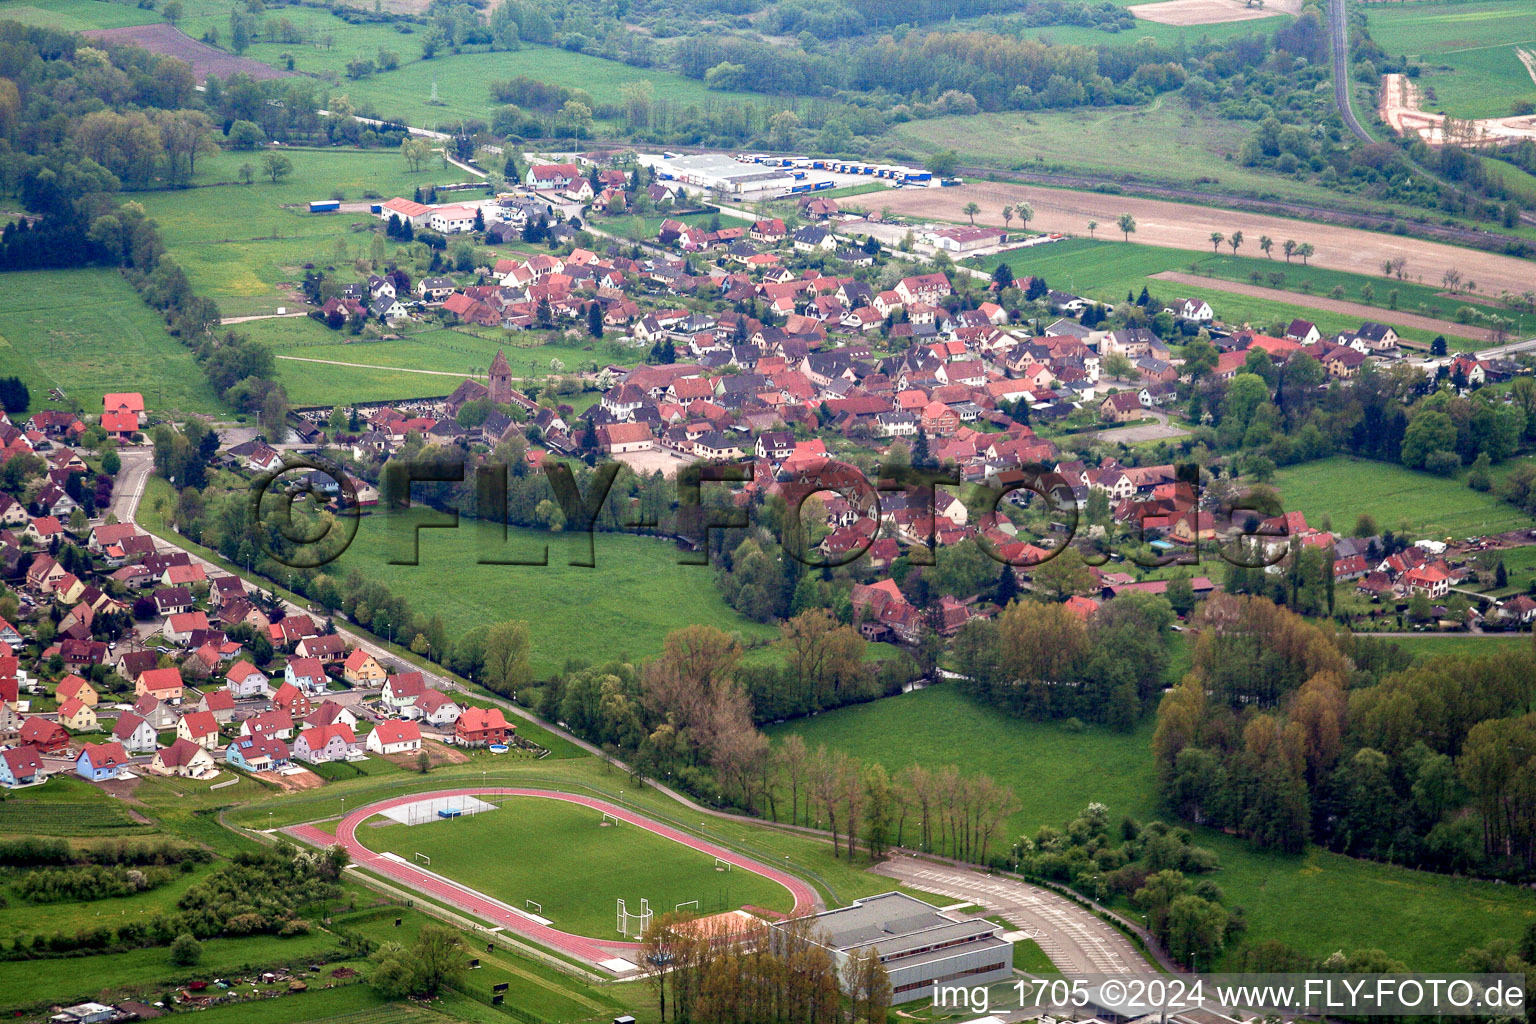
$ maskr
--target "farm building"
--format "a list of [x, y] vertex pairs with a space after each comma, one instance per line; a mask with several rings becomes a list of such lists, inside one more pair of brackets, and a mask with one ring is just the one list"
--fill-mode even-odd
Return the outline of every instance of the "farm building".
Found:
[[813, 915], [812, 933], [820, 936], [841, 967], [853, 952], [874, 947], [889, 977], [892, 1003], [907, 1002], [928, 997], [936, 984], [949, 983], [980, 986], [1009, 979], [1012, 974], [1012, 944], [1000, 937], [1001, 927], [981, 919], [948, 914], [903, 893], [889, 892], [857, 900], [850, 906]]
[[928, 233], [927, 240], [931, 245], [940, 250], [953, 253], [964, 252], [1003, 244], [1006, 240], [1006, 233], [996, 228], [962, 226], [936, 230]]
[[432, 210], [429, 206], [402, 198], [396, 197], [378, 206], [378, 215], [381, 220], [388, 221], [391, 216], [396, 216], [403, 222], [410, 222], [413, 228], [421, 228], [427, 226]]

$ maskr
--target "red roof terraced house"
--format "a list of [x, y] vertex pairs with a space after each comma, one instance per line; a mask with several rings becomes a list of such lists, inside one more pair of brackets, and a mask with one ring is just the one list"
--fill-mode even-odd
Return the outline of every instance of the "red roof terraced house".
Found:
[[515, 728], [508, 723], [499, 708], [469, 707], [459, 718], [455, 726], [455, 742], [462, 746], [477, 747], [493, 744], [505, 744]]

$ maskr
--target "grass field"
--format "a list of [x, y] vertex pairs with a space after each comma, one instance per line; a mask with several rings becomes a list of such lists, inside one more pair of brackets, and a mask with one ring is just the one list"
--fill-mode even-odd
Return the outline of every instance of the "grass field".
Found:
[[67, 1004], [98, 997], [101, 993], [133, 985], [149, 992], [161, 992], [167, 986], [194, 979], [224, 976], [250, 968], [284, 963], [308, 964], [319, 954], [337, 948], [335, 937], [316, 930], [306, 935], [284, 938], [264, 936], [206, 940], [202, 944], [202, 958], [195, 968], [172, 965], [166, 947], [149, 947], [128, 952], [92, 956], [89, 960], [64, 960], [62, 969], [27, 961], [0, 962], [0, 1009]]
[[[1338, 197], [1320, 186], [1295, 181], [1242, 166], [1234, 159], [1250, 129], [1242, 122], [1220, 118], [1211, 107], [1195, 111], [1176, 96], [1162, 96], [1144, 107], [1103, 107], [948, 116], [896, 124], [877, 140], [891, 149], [921, 154], [953, 149], [967, 162], [1018, 169], [1062, 167], [1131, 179], [1189, 182], [1198, 177], [1212, 192], [1243, 191], [1315, 201]], [[1170, 160], [1169, 153], [1180, 153], [1180, 159]]]
[[[534, 332], [505, 332], [477, 329], [474, 335], [463, 329], [428, 328], [390, 340], [358, 338], [332, 330], [307, 317], [249, 321], [235, 329], [270, 345], [277, 356], [277, 379], [284, 384], [292, 401], [298, 405], [326, 405], [344, 402], [378, 401], [449, 394], [472, 369], [482, 378], [498, 349], [503, 350], [516, 377], [539, 377], [551, 374], [551, 360], [559, 359], [567, 374], [590, 369], [596, 364], [636, 361], [635, 350], [586, 338], [585, 345], [561, 340], [551, 344], [540, 344], [547, 336]], [[302, 362], [298, 360], [327, 360], [331, 363]]]
[[1439, 477], [1390, 464], [1339, 456], [1279, 470], [1274, 481], [1286, 509], [1304, 511], [1310, 524], [1318, 527], [1326, 516], [1335, 531], [1350, 532], [1360, 514], [1371, 514], [1380, 528], [1409, 533], [1416, 539], [1462, 538], [1530, 527], [1533, 520], [1492, 494], [1473, 491], [1460, 479]]
[[[568, 551], [582, 547], [582, 538], [513, 529], [504, 553], [499, 553], [477, 523], [465, 520], [457, 530], [422, 530], [419, 566], [386, 564], [398, 552], [409, 558], [411, 534], [404, 532], [404, 546], [391, 537], [390, 516], [378, 515], [363, 518], [355, 542], [328, 570], [343, 573], [354, 569], [409, 597], [418, 614], [440, 613], [459, 630], [507, 619], [525, 619], [532, 624], [532, 666], [541, 678], [558, 669], [567, 658], [583, 658], [595, 663], [614, 658], [637, 658], [657, 653], [667, 632], [692, 624], [708, 624], [749, 637], [776, 637], [773, 628], [746, 620], [725, 604], [714, 587], [707, 566], [678, 565], [676, 549], [662, 540], [627, 534], [595, 534], [595, 568], [570, 567]], [[549, 566], [476, 565], [478, 557], [536, 558], [548, 542]], [[427, 514], [412, 511], [405, 523], [425, 522]]]
[[164, 20], [157, 13], [126, 4], [107, 2], [103, 0], [44, 0], [36, 4], [14, 0], [3, 0], [0, 4], [0, 20], [12, 20], [28, 25], [74, 32], [95, 29], [114, 28], [156, 23]]
[[[1126, 813], [1140, 820], [1163, 816], [1155, 801], [1155, 780], [1149, 747], [1150, 721], [1132, 736], [1095, 729], [1072, 734], [1058, 726], [1012, 719], [974, 704], [949, 687], [940, 686], [837, 711], [773, 729], [775, 738], [798, 732], [813, 747], [821, 742], [894, 771], [913, 761], [931, 768], [958, 762], [964, 771], [983, 772], [1013, 787], [1023, 807], [1006, 825], [1003, 835], [1030, 834], [1041, 824], [1060, 825], [1093, 799], [1107, 804], [1113, 821]], [[1516, 888], [1474, 882], [1352, 859], [1315, 849], [1298, 858], [1259, 852], [1233, 837], [1196, 828], [1196, 841], [1218, 853], [1223, 869], [1213, 877], [1226, 892], [1228, 905], [1245, 907], [1250, 925], [1247, 942], [1275, 939], [1319, 957], [1337, 949], [1380, 948], [1420, 969], [1450, 968], [1464, 949], [1496, 937], [1517, 938], [1527, 921], [1536, 920], [1536, 903]]]
[[62, 387], [69, 404], [99, 414], [102, 394], [131, 388], [143, 393], [147, 409], [157, 417], [173, 411], [211, 413], [228, 411], [208, 384], [189, 350], [167, 332], [163, 321], [114, 270], [92, 269], [17, 272], [3, 276], [8, 298], [0, 307], [0, 376], [17, 375], [30, 387], [33, 410], [47, 407], [50, 387]]
[[[776, 882], [744, 870], [716, 871], [712, 858], [632, 825], [602, 827], [598, 811], [564, 802], [535, 798], [513, 798], [502, 801], [500, 809], [459, 819], [412, 826], [393, 824], [360, 829], [359, 839], [374, 850], [392, 852], [411, 860], [418, 851], [431, 857], [431, 869], [520, 908], [528, 898], [542, 905], [540, 913], [564, 931], [601, 938], [619, 938], [615, 928], [615, 900], [622, 897], [633, 911], [644, 896], [658, 914], [686, 901], [699, 900], [702, 912], [712, 912], [750, 904], [784, 912], [793, 908], [793, 896]], [[560, 850], [559, 858], [541, 855]]]
[[[1463, 305], [1485, 312], [1508, 312], [1489, 306], [1442, 294], [1433, 284], [1391, 280], [1285, 261], [1279, 250], [1285, 239], [1276, 239], [1276, 257], [1268, 260], [1258, 253], [1257, 238], [1247, 238], [1243, 248], [1254, 255], [1233, 256], [1225, 246], [1222, 253], [1171, 249], [1122, 242], [1113, 224], [1100, 224], [1097, 239], [1078, 238], [1013, 251], [1002, 257], [978, 257], [965, 263], [988, 272], [1006, 261], [1016, 276], [1043, 275], [1052, 287], [1107, 301], [1121, 301], [1127, 292], [1138, 293], [1143, 286], [1164, 299], [1200, 288], [1153, 279], [1152, 275], [1168, 271], [1195, 273], [1213, 278], [1208, 298], [1219, 317], [1228, 322], [1270, 326], [1285, 324], [1297, 316], [1313, 320], [1325, 334], [1359, 327], [1360, 320], [1343, 314], [1307, 308], [1309, 296], [1332, 297], [1334, 287], [1343, 287], [1343, 300], [1375, 307], [1382, 322], [1391, 322], [1396, 311], [1450, 320]], [[1294, 293], [1294, 303], [1246, 296], [1219, 290], [1219, 281], [1257, 284]], [[1426, 331], [1402, 330], [1406, 338], [1429, 341]], [[1391, 290], [1399, 293], [1397, 311], [1387, 308]], [[1284, 281], [1271, 281], [1274, 274], [1284, 275]]]
[[1530, 635], [1521, 634], [1481, 635], [1427, 633], [1395, 638], [1391, 641], [1420, 660], [1443, 656], [1472, 657], [1486, 657], [1509, 654], [1530, 649], [1532, 642]]
[[1536, 0], [1475, 0], [1471, 2], [1372, 4], [1365, 7], [1372, 38], [1389, 54], [1417, 58], [1425, 68], [1417, 83], [1421, 92], [1433, 88], [1435, 99], [1424, 98], [1426, 108], [1465, 118], [1501, 117], [1512, 114], [1515, 100], [1536, 100], [1536, 83], [1516, 55], [1516, 47], [1536, 48]]
[[133, 196], [157, 220], [168, 248], [188, 273], [197, 292], [216, 301], [225, 317], [276, 312], [277, 306], [296, 306], [295, 290], [306, 262], [338, 268], [338, 278], [349, 281], [362, 276], [345, 264], [367, 255], [376, 219], [367, 213], [308, 214], [306, 202], [339, 194], [351, 201], [412, 195], [416, 187], [461, 181], [463, 172], [433, 160], [414, 173], [399, 154], [390, 150], [302, 149], [284, 150], [295, 166], [291, 176], [277, 183], [259, 177], [248, 186], [239, 182], [239, 168], [246, 163], [259, 164], [256, 153], [224, 152], [202, 159], [192, 188], [138, 193]]

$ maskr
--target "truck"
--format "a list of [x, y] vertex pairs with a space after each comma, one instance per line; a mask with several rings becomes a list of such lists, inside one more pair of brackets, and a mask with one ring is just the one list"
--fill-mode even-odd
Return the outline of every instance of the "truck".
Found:
[[817, 191], [830, 189], [835, 187], [835, 182], [830, 180], [825, 180], [816, 182], [813, 187]]
[[340, 200], [331, 199], [331, 200], [310, 201], [308, 205], [309, 212], [313, 213], [328, 212], [339, 212], [341, 203]]
[[956, 177], [947, 177], [941, 179], [940, 183], [941, 187], [949, 187], [963, 185], [964, 183], [963, 179]]

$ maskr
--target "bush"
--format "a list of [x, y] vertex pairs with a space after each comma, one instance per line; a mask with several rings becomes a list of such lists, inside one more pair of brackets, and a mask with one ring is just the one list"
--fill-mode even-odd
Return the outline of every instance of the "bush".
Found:
[[184, 932], [175, 939], [170, 948], [170, 961], [177, 966], [192, 966], [200, 961], [202, 953], [201, 944], [195, 936], [188, 932]]
[[1461, 459], [1454, 451], [1442, 450], [1437, 450], [1432, 452], [1426, 457], [1424, 467], [1427, 471], [1436, 475], [1447, 476], [1453, 475], [1461, 466]]

